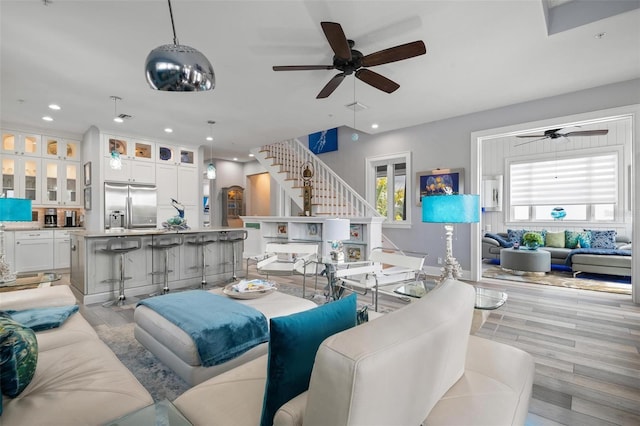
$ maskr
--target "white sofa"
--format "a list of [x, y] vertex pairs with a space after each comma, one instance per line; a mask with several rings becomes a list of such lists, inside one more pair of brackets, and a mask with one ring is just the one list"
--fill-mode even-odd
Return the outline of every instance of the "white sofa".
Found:
[[[79, 313], [74, 313], [61, 327], [36, 333], [38, 345], [38, 357], [36, 371], [29, 385], [16, 398], [3, 397], [3, 411], [0, 421], [1, 426], [26, 425], [79, 425], [102, 424], [153, 403], [151, 396], [116, 356], [99, 338], [91, 326]], [[0, 310], [20, 310], [32, 308], [74, 305], [77, 301], [68, 286], [51, 287], [0, 293]]]
[[[322, 343], [316, 355], [308, 391], [287, 402], [276, 414], [273, 424], [282, 425], [450, 425], [507, 425], [524, 423], [532, 390], [534, 363], [530, 355], [517, 348], [469, 335], [474, 307], [475, 291], [470, 285], [452, 280], [447, 280], [418, 301], [367, 323], [333, 335]], [[193, 387], [174, 401], [175, 406], [195, 425], [256, 426], [260, 421], [267, 371], [267, 354]]]

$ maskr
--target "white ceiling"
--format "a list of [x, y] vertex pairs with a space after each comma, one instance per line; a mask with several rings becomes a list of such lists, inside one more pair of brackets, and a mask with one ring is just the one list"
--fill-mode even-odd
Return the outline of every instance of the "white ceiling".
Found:
[[[361, 132], [376, 133], [640, 77], [640, 13], [638, 9], [548, 36], [541, 0], [486, 1], [200, 1], [172, 0], [178, 42], [202, 51], [215, 67], [216, 85], [214, 91], [195, 93], [159, 92], [150, 89], [144, 77], [144, 60], [151, 49], [173, 41], [166, 0], [82, 1], [54, 0], [45, 6], [41, 0], [0, 0], [0, 119], [4, 126], [39, 129], [47, 133], [81, 135], [92, 125], [109, 132], [175, 142], [191, 146], [208, 145], [204, 138], [209, 134], [208, 119], [218, 122], [213, 127], [215, 156], [222, 158], [236, 156], [246, 161], [249, 148], [342, 125], [354, 126], [354, 113], [344, 106], [356, 100], [370, 108], [355, 115], [355, 126]], [[319, 24], [322, 20], [340, 22], [346, 34], [364, 54], [416, 40], [424, 40], [428, 54], [408, 60], [375, 67], [375, 71], [401, 84], [394, 94], [383, 93], [349, 76], [328, 99], [318, 100], [314, 97], [337, 71], [273, 72], [272, 65], [332, 64], [332, 53]], [[110, 95], [121, 96], [117, 111], [134, 117], [120, 125], [113, 123], [114, 105]], [[62, 105], [62, 111], [49, 111], [47, 105], [53, 102]], [[56, 120], [48, 124], [41, 120], [42, 115], [51, 115]], [[175, 129], [171, 136], [163, 132], [165, 126]], [[375, 132], [369, 127], [375, 122], [381, 126]], [[605, 38], [593, 37], [604, 31]]]

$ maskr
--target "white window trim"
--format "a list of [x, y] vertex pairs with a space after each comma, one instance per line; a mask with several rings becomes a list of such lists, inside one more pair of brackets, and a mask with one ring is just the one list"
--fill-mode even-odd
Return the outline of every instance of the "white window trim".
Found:
[[407, 228], [411, 227], [411, 217], [412, 207], [411, 202], [414, 184], [411, 177], [413, 176], [412, 168], [411, 155], [410, 150], [398, 153], [375, 156], [365, 158], [365, 198], [371, 205], [375, 207], [375, 182], [376, 178], [375, 167], [382, 164], [390, 164], [397, 163], [397, 160], [403, 160], [406, 166], [406, 191], [405, 195], [406, 211], [406, 220], [400, 222], [387, 220], [383, 223], [383, 227], [394, 228]]
[[[560, 159], [578, 155], [581, 156], [594, 156], [606, 154], [616, 153], [617, 159], [617, 201], [615, 206], [614, 221], [598, 221], [595, 223], [606, 224], [619, 224], [624, 222], [625, 196], [624, 197], [625, 177], [625, 168], [623, 164], [624, 152], [624, 147], [621, 145], [615, 145], [606, 147], [592, 148], [567, 152], [550, 153], [521, 156], [517, 156], [505, 158], [504, 168], [506, 176], [506, 188], [510, 188], [510, 167], [511, 163], [520, 163], [530, 161]], [[505, 224], [510, 225], [534, 224], [547, 225], [553, 221], [542, 221], [530, 220], [526, 221], [516, 220], [512, 219], [511, 198], [510, 191], [505, 191], [504, 198], [507, 207], [505, 214]], [[566, 221], [574, 226], [592, 224], [595, 222], [588, 218], [586, 221]]]

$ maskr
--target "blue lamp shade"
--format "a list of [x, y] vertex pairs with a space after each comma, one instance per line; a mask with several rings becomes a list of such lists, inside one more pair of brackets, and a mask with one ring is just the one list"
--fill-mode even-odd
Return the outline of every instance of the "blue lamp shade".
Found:
[[472, 223], [479, 222], [479, 195], [463, 194], [457, 195], [431, 195], [422, 197], [422, 222], [439, 223]]
[[9, 198], [0, 198], [0, 222], [17, 221], [31, 221], [32, 217], [31, 200], [27, 199]]

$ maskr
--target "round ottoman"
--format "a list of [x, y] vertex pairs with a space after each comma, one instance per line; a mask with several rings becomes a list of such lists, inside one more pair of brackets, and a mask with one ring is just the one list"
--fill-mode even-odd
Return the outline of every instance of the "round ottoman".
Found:
[[500, 250], [500, 264], [501, 268], [524, 272], [539, 272], [543, 273], [551, 271], [551, 256], [550, 252], [541, 249], [533, 250], [523, 249], [505, 248]]

